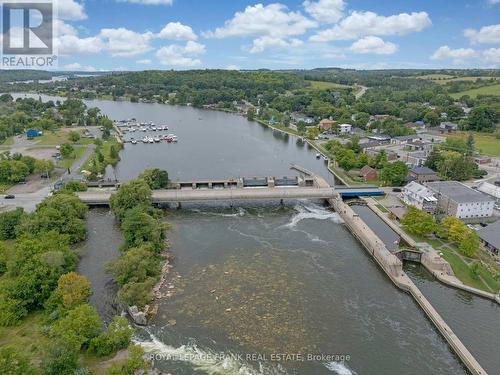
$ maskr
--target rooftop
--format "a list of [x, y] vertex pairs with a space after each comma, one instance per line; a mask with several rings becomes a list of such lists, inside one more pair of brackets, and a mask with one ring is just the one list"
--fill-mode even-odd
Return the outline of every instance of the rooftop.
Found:
[[426, 175], [431, 174], [435, 175], [437, 173], [430, 168], [423, 166], [419, 167], [416, 167], [410, 170], [411, 173], [419, 175]]
[[497, 249], [500, 249], [500, 220], [499, 220], [494, 223], [490, 224], [485, 227], [480, 229], [477, 233], [480, 238], [488, 243]]
[[458, 203], [475, 202], [489, 202], [494, 201], [494, 199], [482, 193], [470, 188], [463, 184], [459, 182], [455, 181], [436, 181], [427, 183], [428, 187], [435, 192], [446, 196]]
[[404, 187], [404, 189], [423, 197], [426, 201], [437, 201], [432, 191], [424, 186], [414, 181], [412, 181]]

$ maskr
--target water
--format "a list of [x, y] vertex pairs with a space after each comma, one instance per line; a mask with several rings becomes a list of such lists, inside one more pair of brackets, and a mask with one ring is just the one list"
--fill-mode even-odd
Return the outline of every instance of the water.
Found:
[[92, 294], [89, 301], [97, 310], [101, 316], [107, 320], [114, 316], [117, 312], [115, 308], [115, 297], [117, 288], [113, 281], [111, 276], [106, 271], [106, 265], [112, 260], [120, 256], [119, 247], [123, 239], [112, 213], [106, 209], [91, 209], [87, 215], [87, 239], [80, 253], [80, 261], [78, 265], [77, 272], [87, 277], [91, 283]]
[[[215, 373], [240, 374], [249, 373], [332, 374], [460, 374], [466, 372], [443, 339], [409, 296], [397, 290], [342, 224], [336, 214], [316, 202], [290, 202], [284, 207], [266, 203], [215, 208], [209, 205], [184, 205], [184, 210], [166, 212], [173, 228], [169, 235], [174, 259], [171, 279], [173, 297], [163, 300], [153, 324], [145, 329], [138, 329], [135, 340], [156, 356], [158, 367], [176, 374]], [[315, 159], [315, 151], [297, 143], [293, 137], [284, 136], [234, 115], [183, 107], [103, 101], [89, 101], [115, 120], [133, 117], [166, 125], [180, 138], [179, 144], [126, 145], [115, 172], [119, 179], [134, 178], [144, 167], [166, 167], [173, 179], [217, 178], [257, 175], [295, 175], [288, 167], [294, 162], [328, 178], [324, 163]], [[445, 287], [431, 279], [422, 279], [422, 290], [489, 373], [498, 373], [500, 366], [493, 350], [498, 347], [499, 327], [497, 306], [480, 298]], [[121, 240], [112, 215], [92, 210], [89, 215], [90, 232], [85, 255], [79, 270], [90, 278], [95, 292], [93, 303], [97, 306], [105, 300], [111, 307], [114, 293], [109, 277], [102, 277], [102, 265], [117, 255]], [[350, 355], [349, 360], [316, 358], [312, 361], [273, 361], [270, 355], [276, 352]], [[261, 354], [267, 357], [245, 358], [247, 353]]]

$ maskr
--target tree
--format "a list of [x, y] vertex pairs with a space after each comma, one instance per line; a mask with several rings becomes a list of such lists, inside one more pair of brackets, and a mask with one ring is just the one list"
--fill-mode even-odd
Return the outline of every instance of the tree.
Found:
[[86, 303], [91, 294], [90, 284], [88, 280], [85, 276], [79, 275], [74, 272], [70, 272], [61, 276], [58, 281], [58, 285], [55, 291], [61, 298], [64, 307], [69, 310], [74, 308], [79, 305]]
[[25, 179], [29, 174], [29, 168], [24, 162], [15, 160], [11, 160], [10, 163], [10, 175], [8, 179], [11, 182], [16, 183]]
[[466, 234], [466, 229], [465, 225], [461, 220], [456, 217], [452, 216], [448, 216], [441, 221], [440, 232], [443, 235], [441, 236], [455, 242], [460, 242], [462, 239], [465, 232]]
[[423, 236], [431, 234], [437, 229], [437, 225], [432, 215], [420, 210], [413, 206], [410, 206], [407, 212], [403, 218], [401, 222], [406, 230], [411, 233]]
[[299, 133], [299, 134], [303, 134], [305, 133], [307, 128], [307, 124], [303, 121], [298, 121], [297, 125], [296, 126]]
[[473, 133], [469, 133], [467, 137], [466, 146], [466, 155], [470, 156], [474, 155], [475, 148], [474, 143], [474, 136], [471, 134]]
[[146, 169], [140, 174], [138, 178], [142, 179], [148, 184], [151, 189], [155, 190], [160, 189], [164, 189], [168, 187], [169, 180], [168, 177], [168, 172], [161, 169], [155, 168], [153, 169]]
[[127, 210], [142, 205], [151, 205], [151, 190], [145, 181], [139, 179], [132, 180], [121, 185], [117, 192], [112, 195], [110, 199], [110, 206], [113, 211], [119, 220], [123, 219]]
[[20, 353], [13, 347], [4, 346], [0, 348], [0, 367], [2, 375], [25, 375], [36, 374], [35, 369], [30, 366], [29, 359]]
[[247, 118], [249, 121], [253, 121], [255, 118], [256, 112], [254, 107], [250, 107], [249, 109], [248, 107], [247, 114]]
[[151, 301], [152, 297], [152, 288], [156, 282], [156, 278], [148, 278], [143, 282], [131, 282], [126, 284], [122, 286], [118, 293], [118, 298], [120, 301], [129, 305], [135, 305], [141, 308]]
[[387, 164], [388, 160], [387, 154], [385, 150], [380, 150], [377, 154], [375, 158], [375, 167], [379, 169], [383, 168], [383, 166]]
[[423, 119], [424, 123], [429, 124], [433, 126], [435, 126], [439, 125], [440, 119], [437, 113], [433, 111], [429, 111], [424, 115]]
[[465, 256], [469, 257], [473, 257], [476, 253], [479, 248], [480, 244], [480, 241], [478, 235], [474, 232], [470, 230], [467, 230], [464, 234], [459, 244], [459, 249]]
[[124, 317], [119, 316], [115, 316], [110, 324], [108, 325], [107, 330], [91, 340], [89, 348], [89, 351], [95, 352], [99, 356], [103, 356], [111, 354], [113, 351], [123, 349], [129, 345], [133, 330], [129, 327], [128, 322]]
[[160, 250], [163, 246], [163, 227], [157, 220], [146, 212], [142, 206], [137, 206], [130, 209], [124, 215], [121, 226], [125, 241], [125, 246], [128, 248], [140, 246], [147, 243], [156, 251]]
[[500, 112], [495, 109], [485, 105], [479, 105], [481, 106], [474, 107], [469, 114], [468, 118], [469, 126], [469, 130], [472, 130], [486, 132], [493, 132], [500, 118]]
[[144, 247], [133, 248], [126, 251], [123, 256], [120, 257], [110, 264], [109, 269], [113, 275], [114, 280], [120, 285], [124, 285], [130, 282], [142, 282], [146, 280], [150, 277], [155, 277], [159, 275], [161, 271], [161, 268], [156, 257], [150, 250], [143, 246]]
[[308, 138], [312, 140], [316, 139], [319, 133], [319, 132], [318, 128], [314, 127], [311, 127], [307, 128], [307, 134]]
[[73, 146], [67, 143], [60, 145], [60, 152], [62, 157], [64, 158], [68, 158], [72, 155], [74, 150]]
[[405, 163], [400, 161], [397, 161], [393, 163], [386, 163], [380, 172], [380, 179], [384, 184], [389, 185], [396, 186], [400, 186], [406, 181], [406, 177], [408, 172], [408, 168]]
[[42, 364], [43, 374], [50, 375], [73, 374], [78, 367], [78, 351], [73, 347], [67, 345], [63, 342], [58, 341], [52, 342], [42, 360]]
[[78, 351], [83, 347], [87, 347], [91, 339], [99, 335], [102, 328], [102, 323], [98, 314], [94, 308], [87, 304], [81, 304], [68, 312], [66, 316], [56, 321], [51, 329], [51, 335], [58, 339], [66, 345]]
[[478, 169], [478, 167], [471, 158], [466, 156], [464, 152], [464, 155], [454, 151], [441, 151], [440, 155], [440, 159], [437, 163], [437, 172], [444, 178], [449, 180], [453, 180], [462, 181], [470, 179], [475, 174]]
[[0, 240], [5, 240], [14, 239], [16, 236], [16, 228], [20, 223], [24, 215], [24, 211], [22, 208], [18, 208], [13, 211], [9, 211], [0, 213]]
[[1, 310], [0, 319], [0, 326], [6, 327], [7, 326], [12, 326], [16, 324], [24, 318], [28, 314], [28, 310], [22, 300], [8, 297], [5, 292], [2, 293], [0, 293], [0, 312]]
[[107, 375], [133, 375], [137, 373], [141, 370], [147, 370], [150, 366], [144, 358], [144, 351], [140, 346], [136, 345], [130, 345], [128, 348], [128, 352], [129, 354], [126, 360], [125, 364], [115, 364], [108, 370]]
[[80, 139], [80, 134], [76, 131], [70, 131], [68, 134], [68, 138], [71, 142], [75, 143], [79, 141]]

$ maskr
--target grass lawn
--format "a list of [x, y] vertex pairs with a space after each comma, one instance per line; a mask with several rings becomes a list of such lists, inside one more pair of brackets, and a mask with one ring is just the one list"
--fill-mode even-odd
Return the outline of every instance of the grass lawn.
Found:
[[474, 278], [472, 273], [470, 270], [468, 265], [452, 250], [446, 247], [443, 247], [438, 250], [443, 254], [443, 257], [451, 266], [456, 277], [465, 284], [488, 292], [492, 291], [479, 279]]
[[376, 204], [376, 207], [381, 211], [384, 213], [388, 213], [389, 211], [385, 208], [386, 207], [380, 204]]
[[[68, 138], [68, 135], [71, 130], [69, 129], [60, 129], [56, 131], [47, 131], [41, 136], [34, 139], [33, 143], [37, 145], [57, 145], [65, 143], [69, 143], [73, 144]], [[75, 144], [88, 144], [93, 143], [94, 139], [84, 138], [80, 138]]]
[[71, 167], [75, 161], [79, 159], [85, 152], [86, 148], [85, 146], [75, 146], [74, 149], [73, 153], [71, 157], [60, 160], [56, 163], [57, 167], [67, 169]]
[[13, 144], [14, 142], [14, 136], [12, 136], [7, 138], [1, 143], [0, 144], [2, 146], [9, 146]]
[[472, 89], [456, 93], [451, 94], [449, 95], [455, 99], [457, 99], [464, 95], [468, 95], [472, 98], [476, 98], [479, 95], [496, 95], [500, 96], [500, 84], [496, 84], [494, 85], [486, 86], [474, 89]]
[[352, 88], [352, 86], [335, 83], [331, 82], [319, 81], [311, 81], [307, 80], [306, 82], [310, 82], [311, 86], [307, 87], [310, 89], [319, 90], [324, 90], [328, 89], [335, 88], [343, 89]]
[[[473, 132], [475, 142], [475, 146], [478, 151], [482, 154], [490, 156], [500, 156], [500, 140], [495, 138], [495, 136], [488, 134], [483, 133]], [[450, 136], [457, 137], [465, 138], [468, 136], [468, 132], [458, 132]]]

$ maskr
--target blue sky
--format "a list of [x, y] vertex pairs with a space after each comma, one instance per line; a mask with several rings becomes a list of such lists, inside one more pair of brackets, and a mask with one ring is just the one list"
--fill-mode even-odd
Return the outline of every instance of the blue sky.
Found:
[[58, 42], [60, 55], [59, 68], [82, 70], [128, 70], [161, 69], [222, 68], [232, 69], [341, 67], [364, 69], [393, 68], [441, 68], [498, 67], [500, 63], [500, 0], [413, 0], [293, 0], [271, 1], [223, 0], [59, 0]]

